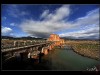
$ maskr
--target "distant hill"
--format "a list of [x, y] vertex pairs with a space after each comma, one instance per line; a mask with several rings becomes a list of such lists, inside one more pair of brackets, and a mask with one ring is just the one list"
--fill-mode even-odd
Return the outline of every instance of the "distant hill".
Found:
[[[6, 36], [1, 36], [1, 39], [18, 39], [31, 40], [46, 40], [48, 38], [38, 38], [29, 36], [23, 37], [18, 37]], [[61, 39], [68, 40], [99, 40], [100, 42], [100, 39], [84, 39], [80, 38], [82, 39], [77, 39], [73, 37], [60, 37]]]
[[62, 39], [67, 40], [82, 40], [80, 41], [85, 40], [96, 40], [100, 41], [100, 39], [87, 39], [81, 38], [79, 39], [71, 37], [61, 37]]
[[31, 39], [34, 40], [32, 39], [37, 40], [46, 40], [43, 38], [37, 38], [29, 36], [25, 37], [18, 37], [6, 36], [1, 36], [1, 39], [24, 39], [28, 40], [26, 39], [31, 40]]
[[7, 36], [1, 36], [1, 39], [13, 39], [15, 37]]

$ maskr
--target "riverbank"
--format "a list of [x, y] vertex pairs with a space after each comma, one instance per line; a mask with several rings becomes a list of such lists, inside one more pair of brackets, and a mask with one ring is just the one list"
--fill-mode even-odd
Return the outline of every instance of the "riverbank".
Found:
[[91, 55], [85, 54], [87, 53], [83, 53], [80, 51], [76, 51], [78, 50], [73, 49], [74, 52], [83, 56], [90, 58], [97, 60], [100, 60], [100, 58], [99, 58], [95, 56], [95, 57]]
[[100, 53], [99, 51], [100, 45], [98, 41], [66, 41], [66, 45], [68, 45], [72, 47], [74, 52], [75, 52], [83, 56], [91, 58], [96, 60], [100, 60], [99, 52]]

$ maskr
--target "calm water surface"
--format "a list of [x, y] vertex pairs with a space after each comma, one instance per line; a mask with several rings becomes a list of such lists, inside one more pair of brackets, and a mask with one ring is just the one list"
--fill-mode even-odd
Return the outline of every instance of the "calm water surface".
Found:
[[84, 57], [76, 53], [72, 50], [66, 49], [56, 49], [50, 53], [46, 56], [48, 59], [48, 64], [51, 70], [63, 70], [74, 71], [72, 70], [77, 71], [81, 70], [79, 71], [83, 70], [82, 71], [87, 70], [87, 68], [91, 68], [95, 66], [96, 65], [100, 64], [100, 61], [95, 60], [90, 58]]

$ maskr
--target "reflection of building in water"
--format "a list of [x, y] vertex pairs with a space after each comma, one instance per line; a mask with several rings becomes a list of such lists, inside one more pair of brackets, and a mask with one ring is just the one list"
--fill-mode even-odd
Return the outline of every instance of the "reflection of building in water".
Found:
[[55, 43], [55, 45], [59, 45], [64, 44], [64, 39], [60, 39], [59, 35], [55, 34], [51, 34], [49, 38], [48, 37], [47, 41], [54, 41]]

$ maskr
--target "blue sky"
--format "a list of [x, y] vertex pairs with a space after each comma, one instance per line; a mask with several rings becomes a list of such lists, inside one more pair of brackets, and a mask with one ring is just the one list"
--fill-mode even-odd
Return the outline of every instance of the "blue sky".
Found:
[[42, 37], [47, 38], [45, 37], [49, 37], [49, 35], [53, 33], [57, 34], [61, 37], [72, 37], [78, 39], [97, 39], [99, 38], [99, 5], [89, 4], [71, 4], [72, 5], [66, 4], [40, 4], [42, 5], [36, 4], [38, 5], [34, 4], [4, 4], [2, 5], [1, 6], [1, 25], [2, 35], [13, 36], [19, 37], [26, 36]]

